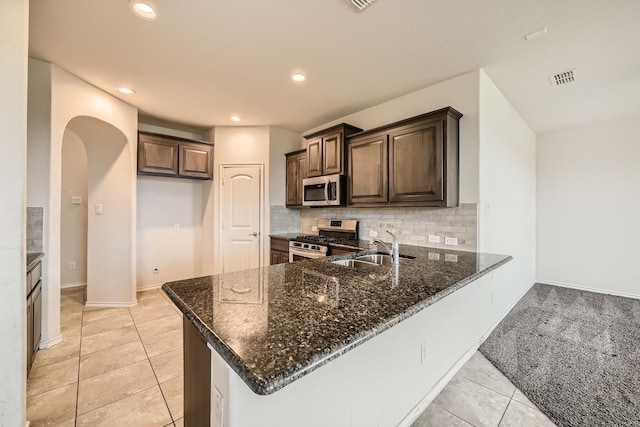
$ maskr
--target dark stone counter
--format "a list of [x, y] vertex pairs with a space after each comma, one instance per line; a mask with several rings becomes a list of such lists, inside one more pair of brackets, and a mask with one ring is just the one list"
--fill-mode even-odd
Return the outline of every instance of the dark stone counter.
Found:
[[38, 253], [27, 253], [26, 260], [26, 271], [29, 272], [37, 263], [39, 261], [44, 257], [44, 253], [40, 252], [36, 252]]
[[355, 255], [308, 260], [237, 272], [165, 283], [162, 288], [210, 344], [255, 393], [264, 395], [272, 393], [330, 361], [511, 260], [510, 256], [444, 250], [422, 247], [401, 246], [401, 254], [416, 257], [398, 266], [376, 266], [363, 270], [332, 264], [332, 260], [351, 258]]

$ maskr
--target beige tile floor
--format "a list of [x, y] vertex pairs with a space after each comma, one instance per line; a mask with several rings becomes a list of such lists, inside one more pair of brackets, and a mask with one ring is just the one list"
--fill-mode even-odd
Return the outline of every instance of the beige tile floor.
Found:
[[159, 290], [138, 293], [138, 306], [131, 308], [90, 309], [83, 306], [84, 287], [61, 291], [61, 324], [63, 343], [38, 352], [27, 383], [27, 418], [33, 426], [183, 426], [182, 315]]
[[[53, 348], [39, 351], [27, 383], [27, 416], [33, 426], [168, 426], [183, 427], [183, 400], [182, 315], [160, 290], [138, 293], [138, 306], [131, 308], [91, 309], [83, 306], [83, 287], [61, 291], [61, 325], [64, 341]], [[456, 375], [434, 401], [414, 423], [413, 427], [481, 426], [496, 427], [554, 427], [553, 423], [483, 356], [477, 352]]]
[[476, 352], [436, 398], [414, 423], [412, 427], [441, 427], [445, 426], [468, 427], [549, 427], [556, 426], [538, 408], [480, 353]]

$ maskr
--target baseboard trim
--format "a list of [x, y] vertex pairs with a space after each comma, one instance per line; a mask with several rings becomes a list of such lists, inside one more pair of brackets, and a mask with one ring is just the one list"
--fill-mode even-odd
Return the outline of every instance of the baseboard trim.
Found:
[[62, 342], [63, 338], [62, 339], [62, 335], [58, 335], [58, 336], [52, 339], [45, 341], [41, 341], [39, 344], [38, 348], [41, 349], [46, 349], [58, 344]]
[[160, 284], [155, 284], [151, 285], [148, 285], [140, 287], [137, 287], [136, 291], [138, 292], [142, 292], [151, 290], [155, 290], [161, 288], [162, 285]]
[[72, 283], [64, 284], [59, 287], [62, 289], [67, 289], [72, 288], [85, 287], [87, 284], [87, 282], [75, 282], [77, 283]]
[[468, 361], [505, 317], [531, 288], [536, 283], [532, 283], [508, 309], [504, 311], [498, 319], [480, 338], [477, 342], [462, 355], [450, 369], [434, 386], [421, 401], [416, 404], [409, 414], [396, 427], [410, 427], [415, 421], [433, 401], [446, 386], [455, 375]]
[[93, 307], [114, 308], [127, 308], [132, 307], [137, 305], [137, 301], [135, 300], [132, 302], [93, 302], [87, 301], [85, 304], [86, 307]]
[[624, 292], [613, 291], [609, 290], [578, 285], [552, 281], [542, 280], [538, 280], [535, 282], [539, 283], [549, 285], [586, 291], [597, 293], [623, 297], [635, 299], [640, 299], [640, 294], [632, 294]]

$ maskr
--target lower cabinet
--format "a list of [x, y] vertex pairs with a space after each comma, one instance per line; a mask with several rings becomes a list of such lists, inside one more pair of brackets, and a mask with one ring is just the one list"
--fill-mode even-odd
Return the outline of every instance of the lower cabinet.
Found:
[[289, 262], [289, 240], [271, 237], [270, 265], [272, 265]]
[[[27, 273], [27, 280], [28, 292], [26, 305], [27, 311], [27, 344], [26, 348], [27, 376], [35, 358], [39, 346], [41, 335], [42, 313], [42, 291], [41, 268], [41, 261], [36, 266]], [[35, 282], [35, 286], [31, 285]]]

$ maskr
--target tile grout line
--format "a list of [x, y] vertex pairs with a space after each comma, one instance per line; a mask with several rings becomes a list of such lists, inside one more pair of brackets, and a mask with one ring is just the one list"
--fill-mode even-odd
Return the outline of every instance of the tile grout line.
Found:
[[450, 414], [456, 418], [473, 427], [478, 427], [461, 417], [451, 412], [445, 408], [437, 404], [432, 402], [429, 406], [433, 405], [436, 406], [446, 412]]
[[[170, 409], [166, 398], [159, 381], [156, 371], [151, 363], [150, 358], [141, 336], [140, 335], [137, 324], [134, 318], [134, 325], [137, 334], [142, 344], [142, 346], [150, 366], [151, 366], [152, 371], [158, 387], [164, 401], [166, 407], [171, 419], [171, 425], [175, 423], [174, 417]], [[131, 314], [132, 318], [133, 320], [133, 314]], [[145, 321], [141, 323], [146, 323]], [[128, 310], [131, 312], [131, 309]]]
[[484, 388], [500, 395], [509, 398], [511, 401], [513, 394], [515, 393], [515, 389], [517, 389], [517, 388], [514, 384], [514, 392], [513, 391], [511, 397], [506, 395], [491, 388], [474, 380], [463, 375], [462, 376], [462, 377], [469, 381], [474, 383]]

